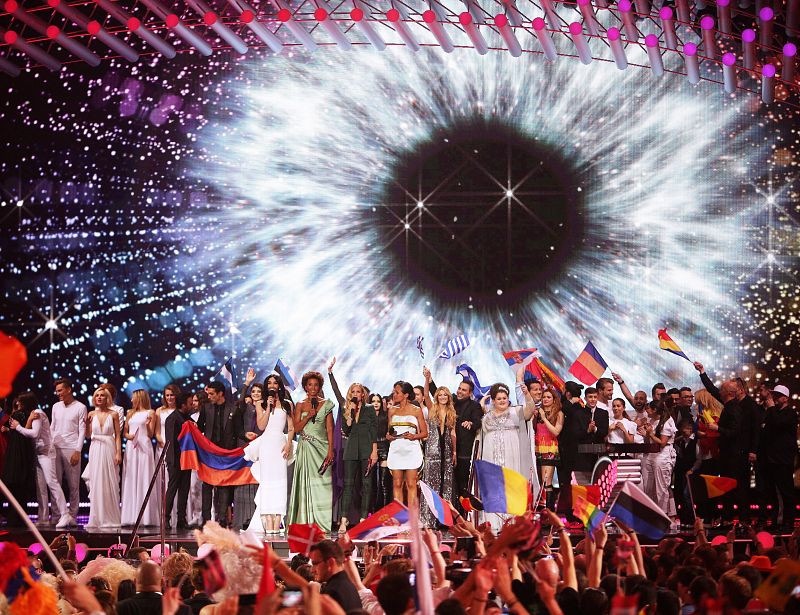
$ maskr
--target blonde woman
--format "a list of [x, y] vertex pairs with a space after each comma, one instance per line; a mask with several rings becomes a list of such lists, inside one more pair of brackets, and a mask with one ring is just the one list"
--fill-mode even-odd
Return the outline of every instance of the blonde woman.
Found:
[[[122, 510], [121, 517], [122, 525], [131, 525], [135, 524], [155, 468], [155, 461], [152, 440], [160, 430], [158, 416], [151, 406], [150, 398], [146, 390], [140, 389], [132, 393], [132, 408], [127, 414], [124, 432], [126, 447], [123, 466], [122, 495]], [[149, 500], [142, 519], [142, 525], [153, 526], [159, 524], [159, 503], [155, 489]]]
[[344, 489], [341, 503], [339, 532], [344, 533], [347, 529], [353, 494], [358, 482], [361, 498], [358, 508], [358, 517], [362, 520], [366, 517], [369, 510], [371, 493], [370, 482], [367, 477], [378, 460], [377, 447], [377, 417], [373, 409], [367, 405], [367, 391], [361, 383], [352, 383], [343, 398], [333, 374], [333, 369], [336, 360], [334, 356], [328, 367], [329, 378], [338, 402], [340, 411], [342, 415], [341, 426], [342, 435], [347, 438], [342, 457], [344, 468]]
[[559, 456], [558, 437], [563, 428], [564, 416], [561, 407], [560, 396], [556, 396], [551, 389], [545, 389], [541, 395], [541, 405], [537, 408], [535, 418], [535, 430], [534, 434], [536, 465], [539, 473], [540, 484], [545, 491], [547, 508], [553, 511], [555, 504], [555, 494], [553, 490], [553, 479], [554, 471], [560, 460]]
[[121, 523], [120, 509], [119, 466], [122, 460], [121, 453], [121, 438], [119, 416], [113, 407], [113, 398], [106, 388], [98, 388], [93, 394], [94, 409], [87, 415], [86, 436], [91, 440], [88, 462], [82, 477], [88, 488], [90, 504], [90, 509], [87, 527], [119, 527]]
[[[454, 471], [457, 463], [456, 450], [456, 412], [452, 394], [448, 388], [442, 386], [437, 388], [431, 401], [430, 394], [431, 372], [424, 367], [423, 374], [425, 380], [423, 401], [428, 409], [428, 435], [426, 443], [423, 479], [429, 487], [440, 495], [445, 502], [451, 502], [453, 497]], [[437, 519], [424, 502], [419, 509], [422, 526], [435, 529], [438, 525]]]

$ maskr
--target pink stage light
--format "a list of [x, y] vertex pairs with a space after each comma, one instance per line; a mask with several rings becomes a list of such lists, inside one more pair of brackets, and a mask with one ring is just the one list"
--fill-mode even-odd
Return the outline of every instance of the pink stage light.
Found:
[[732, 29], [731, 15], [730, 4], [730, 0], [717, 0], [717, 15], [720, 31], [726, 34], [730, 34]]
[[561, 22], [556, 12], [553, 4], [553, 0], [541, 0], [542, 6], [544, 10], [547, 21], [551, 29], [555, 31], [560, 30], [561, 26]]
[[374, 47], [380, 51], [385, 50], [386, 44], [373, 27], [370, 22], [372, 18], [368, 6], [361, 4], [350, 11], [351, 18], [362, 33], [370, 42]]
[[498, 27], [499, 31], [505, 42], [509, 52], [512, 57], [518, 57], [522, 54], [522, 50], [506, 15], [502, 14], [497, 14], [494, 19], [495, 25]]
[[767, 63], [762, 67], [761, 92], [762, 101], [766, 104], [771, 104], [774, 100], [774, 78], [776, 74], [776, 70], [775, 66], [769, 63]]
[[552, 39], [546, 29], [545, 21], [541, 17], [537, 17], [532, 21], [532, 25], [535, 34], [542, 48], [545, 58], [549, 61], [555, 61], [558, 56]]
[[697, 56], [697, 46], [693, 43], [684, 43], [683, 48], [684, 60], [687, 71], [687, 78], [690, 83], [694, 85], [698, 84], [700, 81], [699, 64]]
[[675, 28], [674, 15], [672, 9], [668, 7], [664, 7], [660, 9], [659, 14], [665, 38], [665, 45], [668, 49], [677, 50], [678, 43]]
[[265, 26], [256, 19], [256, 11], [253, 7], [243, 0], [228, 0], [230, 5], [239, 12], [239, 19], [243, 23], [263, 42], [275, 53], [279, 54], [285, 49], [280, 39], [276, 36]]
[[728, 52], [722, 55], [723, 75], [724, 89], [727, 93], [732, 94], [736, 92], [737, 86], [737, 78], [735, 66], [736, 60], [735, 54], [731, 52]]
[[781, 77], [784, 81], [791, 82], [794, 78], [795, 60], [797, 53], [797, 47], [794, 43], [788, 42], [783, 47], [782, 70]]
[[628, 63], [621, 40], [621, 33], [617, 28], [613, 27], [607, 29], [607, 37], [617, 69], [624, 70], [628, 67]]
[[168, 29], [172, 30], [175, 34], [185, 42], [196, 49], [202, 55], [206, 57], [212, 55], [213, 51], [209, 44], [179, 19], [177, 15], [171, 12], [157, 0], [140, 0], [155, 16], [164, 21]]
[[583, 17], [585, 26], [591, 35], [596, 36], [599, 34], [599, 25], [597, 22], [591, 2], [591, 0], [577, 0], [578, 7]]
[[187, 0], [187, 4], [199, 15], [203, 18], [203, 22], [209, 27], [227, 44], [235, 51], [241, 55], [243, 55], [248, 51], [248, 47], [241, 38], [228, 27], [225, 23], [218, 19], [217, 14], [206, 4], [204, 0]]
[[569, 30], [574, 45], [578, 53], [578, 57], [583, 64], [590, 64], [592, 61], [592, 55], [583, 31], [582, 25], [578, 22], [573, 22], [569, 24]]
[[659, 48], [659, 41], [657, 36], [653, 34], [650, 34], [645, 37], [645, 44], [646, 50], [653, 74], [657, 77], [663, 76], [664, 72], [663, 60]]
[[639, 40], [640, 33], [636, 26], [630, 0], [619, 0], [618, 7], [620, 13], [620, 17], [623, 23], [623, 28], [629, 41], [636, 42]]
[[416, 52], [420, 50], [420, 46], [406, 23], [408, 17], [405, 13], [405, 8], [401, 14], [400, 9], [395, 7], [386, 12], [386, 17], [405, 44], [411, 49]]
[[715, 36], [715, 22], [713, 17], [706, 15], [700, 21], [704, 52], [706, 56], [713, 59], [717, 57], [718, 51]]
[[755, 44], [756, 34], [754, 30], [748, 28], [748, 29], [743, 30], [742, 34], [743, 48], [743, 67], [749, 70], [753, 70], [755, 63]]
[[427, 25], [429, 30], [437, 41], [444, 52], [451, 53], [454, 51], [454, 46], [442, 23], [438, 19], [436, 14], [433, 10], [429, 9], [422, 13], [423, 20]]
[[126, 27], [129, 31], [134, 33], [152, 47], [168, 59], [173, 59], [177, 53], [173, 46], [147, 28], [143, 26], [140, 20], [134, 17], [119, 7], [117, 2], [113, 2], [110, 0], [95, 0], [96, 3], [107, 13], [118, 22]]
[[[474, 22], [472, 14], [467, 11], [465, 11], [459, 14], [459, 22], [463, 28], [472, 43], [474, 48], [480, 55], [484, 55], [488, 52], [488, 48], [487, 44]], [[507, 25], [507, 19], [505, 15], [501, 15], [505, 20]]]
[[762, 47], [769, 47], [772, 43], [773, 27], [774, 13], [773, 9], [768, 6], [763, 6], [759, 12], [759, 18], [760, 26], [759, 31], [760, 35], [759, 42]]

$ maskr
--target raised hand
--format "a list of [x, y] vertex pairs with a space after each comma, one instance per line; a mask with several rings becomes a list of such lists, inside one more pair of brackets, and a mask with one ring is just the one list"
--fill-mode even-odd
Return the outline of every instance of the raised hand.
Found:
[[697, 361], [696, 361], [692, 363], [694, 364], [693, 365], [698, 372], [702, 374], [706, 372], [705, 371], [703, 364]]
[[431, 372], [427, 367], [423, 367], [423, 368], [422, 372], [426, 382], [430, 382], [431, 380]]
[[255, 380], [256, 376], [256, 372], [254, 368], [250, 367], [247, 371], [245, 381], [245, 385], [248, 386]]
[[329, 373], [332, 372], [336, 362], [336, 358], [337, 357], [333, 356], [330, 361], [328, 367], [328, 371]]
[[612, 371], [612, 377], [618, 384], [622, 384], [623, 380], [623, 379], [619, 374]]

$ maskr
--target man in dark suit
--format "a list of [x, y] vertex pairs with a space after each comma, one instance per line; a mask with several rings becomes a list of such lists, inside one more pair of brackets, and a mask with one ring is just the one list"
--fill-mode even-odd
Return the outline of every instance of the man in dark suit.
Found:
[[[205, 389], [209, 401], [201, 410], [197, 424], [199, 429], [210, 441], [224, 449], [236, 449], [236, 440], [234, 426], [235, 403], [225, 399], [225, 387], [221, 382], [213, 381]], [[228, 510], [233, 500], [234, 487], [215, 487], [205, 482], [202, 487], [202, 519], [204, 524], [211, 519], [211, 507], [213, 498], [218, 521], [222, 527], [227, 527]]]
[[[136, 583], [137, 594], [132, 597], [119, 602], [116, 609], [117, 615], [162, 615], [162, 575], [160, 566], [152, 561], [146, 561], [141, 564], [137, 570]], [[191, 609], [184, 605], [180, 605], [176, 615], [192, 615]]]
[[191, 410], [190, 406], [191, 396], [183, 393], [178, 400], [178, 410], [170, 414], [165, 421], [165, 441], [170, 443], [170, 450], [167, 455], [166, 461], [168, 469], [169, 479], [166, 496], [166, 527], [170, 530], [170, 519], [176, 495], [178, 499], [177, 510], [177, 529], [189, 529], [186, 518], [187, 504], [191, 481], [191, 470], [182, 470], [180, 464], [180, 445], [178, 439], [185, 422], [191, 420], [190, 416]]
[[[588, 387], [585, 391], [586, 406], [580, 409], [580, 421], [582, 430], [579, 436], [578, 444], [600, 444], [605, 443], [609, 428], [609, 413], [604, 409], [598, 406], [598, 390], [594, 387]], [[575, 469], [579, 484], [589, 484], [594, 466], [600, 455], [596, 453], [578, 453]]]
[[724, 405], [718, 423], [707, 426], [710, 430], [719, 432], [720, 463], [720, 472], [722, 476], [737, 479], [737, 488], [723, 497], [723, 519], [730, 522], [733, 518], [733, 505], [739, 503], [739, 521], [749, 521], [749, 499], [750, 465], [748, 455], [751, 440], [750, 421], [737, 397], [739, 385], [734, 379], [723, 382], [719, 390], [720, 400]]
[[469, 481], [472, 459], [472, 454], [475, 438], [481, 427], [483, 412], [479, 403], [473, 399], [473, 392], [474, 386], [472, 382], [465, 380], [458, 384], [454, 398], [454, 406], [456, 410], [456, 443], [457, 463], [455, 469], [456, 492], [455, 505], [463, 513], [459, 498], [469, 492]]
[[341, 546], [332, 540], [323, 540], [313, 545], [310, 550], [310, 562], [315, 581], [322, 583], [321, 593], [328, 595], [336, 601], [346, 613], [355, 610], [362, 610], [362, 605], [358, 591], [348, 576], [343, 566], [345, 556]]

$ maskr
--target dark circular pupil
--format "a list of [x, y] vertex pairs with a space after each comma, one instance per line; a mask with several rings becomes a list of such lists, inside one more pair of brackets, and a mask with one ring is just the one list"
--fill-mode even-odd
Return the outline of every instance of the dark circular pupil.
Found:
[[394, 253], [399, 270], [406, 283], [428, 288], [433, 295], [447, 302], [469, 304], [477, 308], [517, 304], [534, 291], [546, 291], [546, 285], [563, 274], [582, 239], [583, 226], [579, 175], [557, 151], [507, 126], [464, 125], [438, 135], [398, 161], [393, 171], [393, 180], [387, 187], [383, 204], [377, 211], [382, 243]]

